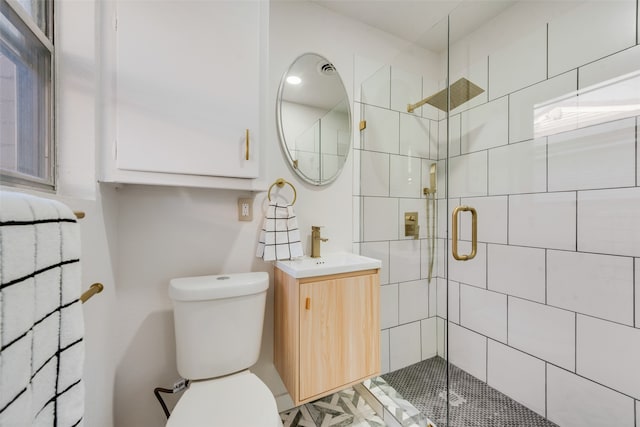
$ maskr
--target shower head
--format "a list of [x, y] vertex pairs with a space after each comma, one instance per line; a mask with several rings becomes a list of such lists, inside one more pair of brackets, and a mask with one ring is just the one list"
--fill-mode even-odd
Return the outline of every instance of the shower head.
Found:
[[[484, 89], [481, 88], [465, 78], [460, 78], [450, 86], [450, 108], [454, 109], [484, 92]], [[408, 112], [412, 112], [417, 108], [425, 104], [429, 104], [445, 112], [447, 111], [447, 90], [446, 88], [433, 95], [428, 97], [417, 103], [407, 107]]]

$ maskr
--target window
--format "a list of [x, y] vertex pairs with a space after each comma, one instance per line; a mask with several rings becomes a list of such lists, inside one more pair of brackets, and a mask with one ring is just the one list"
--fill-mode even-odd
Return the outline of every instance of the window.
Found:
[[0, 0], [0, 182], [33, 187], [53, 189], [55, 185], [53, 131], [53, 61], [52, 0]]

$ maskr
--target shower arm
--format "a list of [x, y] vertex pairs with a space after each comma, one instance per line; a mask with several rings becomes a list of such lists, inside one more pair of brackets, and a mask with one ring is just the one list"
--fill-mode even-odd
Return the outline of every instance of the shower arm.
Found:
[[414, 110], [422, 106], [430, 101], [435, 95], [432, 95], [414, 104], [408, 104], [407, 108], [407, 112], [411, 113], [415, 111]]

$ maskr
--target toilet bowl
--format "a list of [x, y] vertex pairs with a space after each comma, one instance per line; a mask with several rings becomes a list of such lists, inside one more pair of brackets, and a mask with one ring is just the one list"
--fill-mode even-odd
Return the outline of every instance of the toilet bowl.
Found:
[[265, 384], [257, 377], [248, 371], [242, 372], [219, 379], [213, 380], [192, 382], [173, 410], [166, 426], [171, 427], [211, 427], [215, 426], [222, 427], [240, 426], [245, 427], [281, 427], [282, 423], [279, 416], [275, 400], [272, 394]]
[[176, 405], [168, 420], [167, 427], [273, 427], [282, 426], [273, 394], [259, 378], [247, 369], [257, 361], [259, 355], [269, 274], [262, 272], [227, 275], [190, 277], [170, 280], [169, 293], [173, 303], [177, 366], [179, 374], [191, 382]]

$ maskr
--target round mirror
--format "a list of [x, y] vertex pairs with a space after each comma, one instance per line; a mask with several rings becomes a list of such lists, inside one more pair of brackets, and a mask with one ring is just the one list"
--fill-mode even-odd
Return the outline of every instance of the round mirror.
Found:
[[324, 57], [313, 53], [307, 53], [298, 57], [292, 64], [284, 75], [279, 88], [276, 111], [282, 148], [292, 169], [305, 181], [315, 185], [328, 184], [337, 178], [348, 156], [351, 139], [351, 117], [348, 97], [343, 83], [334, 65]]

